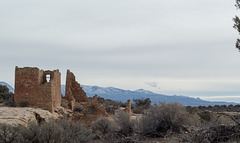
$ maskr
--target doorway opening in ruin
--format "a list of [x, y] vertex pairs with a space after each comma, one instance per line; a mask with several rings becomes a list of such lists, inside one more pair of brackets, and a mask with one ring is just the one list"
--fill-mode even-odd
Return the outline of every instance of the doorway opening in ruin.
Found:
[[46, 81], [49, 82], [50, 82], [51, 78], [51, 75], [50, 74], [46, 74]]

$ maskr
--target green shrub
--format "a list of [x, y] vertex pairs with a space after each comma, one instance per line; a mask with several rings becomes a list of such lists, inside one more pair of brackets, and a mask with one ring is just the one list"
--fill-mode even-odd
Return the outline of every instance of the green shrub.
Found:
[[119, 107], [113, 106], [108, 106], [106, 107], [105, 105], [106, 111], [107, 113], [113, 115], [115, 114], [115, 112], [118, 108]]
[[99, 138], [104, 139], [109, 139], [114, 132], [116, 131], [113, 125], [107, 118], [103, 117], [100, 118], [94, 122], [92, 123], [91, 128], [92, 130]]
[[135, 105], [132, 111], [134, 112], [132, 113], [141, 114], [145, 111], [143, 110], [149, 109], [151, 105], [151, 101], [150, 98], [142, 99], [144, 98], [140, 99], [133, 99], [134, 105]]
[[4, 124], [0, 124], [0, 143], [84, 143], [91, 142], [94, 138], [95, 137], [91, 130], [82, 126], [79, 122], [71, 124], [65, 116], [63, 119], [57, 120], [53, 120], [49, 122], [45, 122], [41, 124], [40, 125], [36, 123], [30, 122], [27, 127], [21, 126], [15, 127], [10, 125]]
[[126, 107], [126, 103], [124, 103], [120, 101], [119, 104], [120, 107]]
[[207, 122], [211, 121], [212, 117], [211, 113], [207, 111], [203, 111], [205, 112], [202, 112], [198, 114], [200, 117], [202, 121], [207, 121]]
[[28, 125], [28, 127], [26, 127], [22, 126], [20, 129], [20, 135], [21, 135], [18, 142], [21, 143], [38, 143], [40, 142], [39, 139], [40, 128], [38, 124], [33, 122], [29, 122]]
[[87, 127], [82, 126], [81, 124], [77, 122], [78, 123], [68, 124], [69, 125], [64, 127], [66, 127], [63, 132], [63, 143], [86, 143], [90, 141], [94, 138], [94, 135], [93, 135], [91, 130], [86, 128]]
[[14, 101], [14, 94], [12, 93], [0, 93], [0, 100], [2, 104], [3, 102], [5, 106], [9, 106], [14, 107], [17, 105], [13, 105]]
[[79, 123], [73, 123], [71, 124], [66, 116], [64, 116], [63, 119], [57, 120], [56, 123], [63, 129], [62, 140], [63, 143], [83, 143], [91, 141], [94, 137], [94, 136], [91, 130], [84, 127]]
[[63, 130], [58, 124], [53, 121], [49, 121], [51, 122], [46, 122], [41, 125], [40, 128], [40, 132], [38, 138], [41, 143], [60, 143], [62, 142], [62, 138]]
[[74, 110], [75, 114], [76, 112], [80, 113], [84, 110], [83, 109], [78, 107], [75, 107]]
[[150, 98], [142, 99], [144, 98], [140, 99], [135, 99], [134, 97], [133, 102], [134, 102], [136, 106], [146, 106], [144, 107], [149, 108], [151, 104], [151, 102]]
[[16, 107], [17, 105], [14, 101], [8, 100], [6, 102], [5, 100], [5, 105], [11, 107]]
[[8, 87], [4, 85], [0, 85], [0, 93], [9, 93], [9, 91]]
[[141, 134], [145, 136], [158, 137], [165, 137], [169, 131], [171, 132], [175, 132], [179, 133], [183, 129], [184, 129], [183, 125], [187, 124], [189, 120], [189, 114], [186, 110], [185, 107], [177, 103], [171, 103], [167, 104], [165, 103], [161, 103], [158, 105], [156, 104], [144, 113], [142, 119], [139, 124], [139, 129]]
[[144, 107], [140, 106], [139, 107], [135, 106], [132, 111], [133, 113], [138, 114], [142, 114], [146, 109]]
[[4, 100], [9, 100], [9, 99], [13, 100], [14, 96], [14, 94], [12, 93], [0, 93], [0, 98]]
[[106, 112], [110, 114], [114, 115], [116, 110], [119, 108], [120, 104], [121, 103], [108, 99], [106, 99], [103, 105], [106, 109]]
[[29, 103], [28, 101], [20, 101], [18, 104], [19, 107], [28, 107]]
[[125, 136], [129, 136], [133, 134], [134, 132], [135, 122], [136, 124], [135, 120], [131, 120], [130, 117], [131, 117], [129, 113], [122, 111], [120, 111], [115, 117], [115, 121], [118, 125], [120, 128], [119, 133]]
[[0, 124], [0, 143], [17, 143], [17, 142], [19, 139], [19, 128], [17, 127], [12, 127], [11, 125], [5, 124]]

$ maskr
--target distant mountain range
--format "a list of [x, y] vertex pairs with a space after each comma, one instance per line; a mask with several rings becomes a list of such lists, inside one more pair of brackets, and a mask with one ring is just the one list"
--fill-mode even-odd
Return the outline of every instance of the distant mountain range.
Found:
[[[88, 97], [91, 97], [95, 95], [96, 94], [101, 97], [108, 99], [125, 102], [129, 99], [149, 98], [153, 102], [151, 103], [166, 102], [166, 103], [173, 102], [177, 102], [183, 104], [181, 105], [190, 106], [199, 106], [218, 105], [228, 105], [233, 104], [231, 105], [236, 105], [236, 103], [230, 102], [212, 102], [203, 100], [199, 98], [195, 98], [184, 96], [179, 96], [175, 95], [171, 96], [160, 94], [154, 93], [150, 91], [142, 89], [134, 90], [136, 91], [125, 90], [113, 87], [104, 87], [94, 86], [82, 85], [83, 90], [86, 92]], [[14, 90], [10, 85], [5, 82], [0, 82], [1, 85], [5, 85], [9, 88], [11, 92], [14, 92]], [[61, 87], [61, 91], [64, 96], [65, 94], [65, 85], [62, 85]]]
[[[125, 102], [129, 99], [133, 100], [131, 99], [136, 98], [134, 99], [144, 98], [151, 98], [149, 99], [153, 102], [151, 103], [167, 102], [165, 103], [173, 102], [177, 102], [183, 104], [181, 105], [190, 106], [196, 106], [221, 105], [229, 105], [231, 104], [236, 105], [236, 103], [224, 102], [212, 102], [203, 100], [199, 98], [195, 98], [184, 96], [179, 96], [175, 95], [171, 96], [160, 94], [154, 93], [150, 91], [142, 89], [134, 90], [136, 91], [125, 90], [117, 88], [111, 87], [104, 87], [92, 86], [82, 85], [83, 90], [86, 92], [89, 97], [91, 97], [95, 95], [96, 94], [101, 97], [103, 97], [106, 99], [110, 99]], [[63, 91], [65, 88], [61, 90]], [[64, 87], [66, 86], [61, 86]]]

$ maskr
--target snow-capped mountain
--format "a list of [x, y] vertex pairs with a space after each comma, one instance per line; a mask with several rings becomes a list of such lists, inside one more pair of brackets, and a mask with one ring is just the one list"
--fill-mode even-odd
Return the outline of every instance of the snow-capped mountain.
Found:
[[[213, 102], [202, 100], [199, 98], [195, 98], [184, 96], [179, 96], [175, 95], [171, 96], [161, 94], [157, 94], [147, 90], [142, 89], [134, 90], [136, 91], [125, 90], [117, 88], [111, 87], [103, 87], [95, 86], [81, 85], [81, 86], [85, 92], [86, 92], [88, 97], [91, 97], [95, 95], [96, 94], [101, 97], [105, 98], [106, 99], [110, 99], [125, 102], [129, 99], [130, 99], [149, 98], [153, 102], [151, 103], [165, 102], [169, 103], [170, 102], [177, 102], [187, 106], [197, 106], [220, 105], [228, 105], [232, 104], [234, 105], [237, 103], [223, 102]], [[65, 94], [65, 87], [66, 86], [62, 85], [62, 90]]]
[[[108, 99], [125, 102], [129, 99], [130, 99], [149, 98], [153, 102], [151, 103], [165, 102], [169, 103], [170, 102], [177, 102], [186, 106], [196, 106], [221, 105], [229, 105], [231, 104], [236, 105], [236, 103], [228, 102], [213, 102], [202, 100], [199, 98], [195, 98], [184, 96], [179, 96], [175, 95], [171, 96], [160, 94], [154, 93], [150, 91], [142, 89], [134, 90], [136, 91], [125, 90], [113, 87], [101, 87], [97, 86], [81, 85], [81, 86], [85, 92], [86, 92], [88, 97], [92, 97], [96, 94], [101, 97]], [[9, 88], [11, 92], [14, 92], [14, 90], [10, 85], [5, 82], [0, 82], [0, 85], [5, 85]], [[65, 85], [62, 85], [61, 87], [61, 91], [64, 97], [65, 95]]]

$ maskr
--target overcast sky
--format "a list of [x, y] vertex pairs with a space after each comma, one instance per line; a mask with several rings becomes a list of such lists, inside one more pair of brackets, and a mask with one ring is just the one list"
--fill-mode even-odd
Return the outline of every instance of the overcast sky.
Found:
[[233, 24], [232, 18], [240, 12], [235, 9], [235, 0], [120, 0], [72, 0], [68, 1], [58, 0], [5, 0], [0, 2], [0, 64], [1, 68], [0, 80], [14, 85], [14, 74], [15, 66], [23, 67], [28, 66], [48, 70], [59, 69], [62, 74], [62, 85], [65, 81], [66, 70], [69, 69], [76, 75], [78, 82], [85, 85], [112, 86], [125, 89], [135, 90], [141, 88], [164, 94], [173, 95], [173, 94], [180, 95], [192, 96], [210, 100], [233, 101], [240, 100], [240, 54], [234, 46], [238, 33], [232, 28]]

